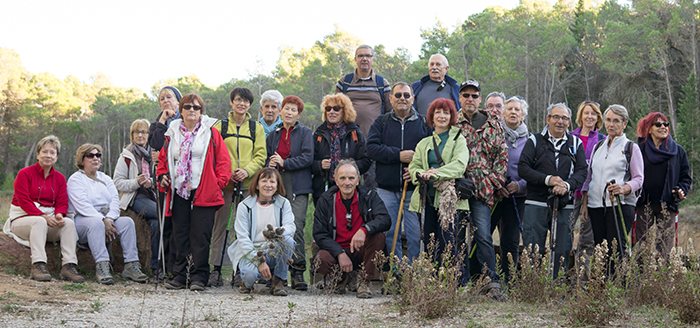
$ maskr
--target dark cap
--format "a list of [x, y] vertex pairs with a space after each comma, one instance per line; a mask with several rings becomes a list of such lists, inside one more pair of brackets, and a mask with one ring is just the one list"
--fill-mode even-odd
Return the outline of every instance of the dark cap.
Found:
[[478, 81], [471, 79], [469, 79], [461, 84], [460, 87], [460, 92], [467, 87], [471, 87], [469, 86], [476, 88], [480, 93], [481, 91], [480, 84]]

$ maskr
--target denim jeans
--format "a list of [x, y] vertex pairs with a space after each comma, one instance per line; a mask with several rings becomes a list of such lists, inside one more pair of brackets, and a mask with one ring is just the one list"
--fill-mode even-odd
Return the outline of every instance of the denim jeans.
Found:
[[519, 256], [519, 249], [521, 233], [522, 217], [524, 210], [525, 197], [514, 197], [510, 196], [503, 199], [496, 205], [491, 218], [491, 233], [498, 227], [500, 238], [500, 271], [505, 275], [507, 282], [514, 272], [509, 272], [510, 264], [507, 255], [509, 252], [513, 259], [513, 264], [517, 267]]
[[[402, 259], [402, 243], [401, 238], [402, 230], [405, 230], [407, 242], [407, 250], [408, 264], [412, 263], [413, 259], [418, 257], [420, 250], [420, 226], [418, 214], [409, 210], [409, 206], [413, 190], [407, 190], [404, 202], [402, 218], [402, 223], [399, 227], [399, 234], [396, 243], [395, 255]], [[385, 233], [386, 237], [386, 247], [390, 253], [393, 242], [393, 238], [396, 226], [402, 192], [393, 192], [385, 189], [377, 188], [377, 193], [382, 200], [391, 218], [392, 223], [390, 229]]]
[[[495, 251], [493, 245], [491, 230], [491, 209], [483, 202], [471, 198], [469, 199], [470, 211], [470, 218], [472, 227], [476, 229], [473, 233], [473, 241], [476, 246], [476, 251], [474, 255], [477, 261], [473, 261], [471, 267], [472, 275], [481, 273], [485, 263], [487, 268], [489, 277], [494, 280], [500, 280], [495, 267]], [[464, 262], [469, 261], [469, 256], [466, 257]], [[468, 249], [469, 255], [471, 255], [471, 249]]]
[[[526, 204], [522, 222], [523, 228], [523, 243], [527, 248], [529, 244], [538, 245], [540, 254], [544, 255], [545, 251], [545, 241], [547, 238], [548, 232], [551, 228], [551, 219], [552, 213], [549, 207], [541, 206], [530, 204]], [[573, 209], [566, 209], [562, 208], [558, 210], [555, 253], [553, 277], [557, 278], [560, 267], [566, 271], [568, 270], [569, 256], [572, 246], [572, 232], [571, 234], [572, 219], [570, 219]], [[560, 263], [560, 257], [564, 257], [564, 262]]]
[[[287, 275], [288, 269], [287, 260], [292, 257], [295, 244], [292, 236], [285, 236], [285, 243], [288, 247], [284, 251], [284, 253], [277, 257], [273, 257], [268, 254], [272, 251], [268, 248], [264, 251], [266, 256], [266, 262], [270, 269], [271, 274], [285, 281], [287, 280]], [[240, 270], [242, 280], [246, 287], [252, 287], [255, 282], [262, 277], [257, 266], [249, 261], [240, 261], [238, 266]]]
[[151, 230], [151, 253], [150, 268], [155, 271], [158, 266], [159, 236], [160, 238], [156, 203], [145, 195], [137, 194], [131, 207], [132, 210], [142, 215], [145, 220], [149, 223]]

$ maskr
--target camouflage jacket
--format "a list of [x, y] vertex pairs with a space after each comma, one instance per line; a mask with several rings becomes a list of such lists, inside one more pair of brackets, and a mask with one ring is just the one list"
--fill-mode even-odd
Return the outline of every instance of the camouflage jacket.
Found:
[[467, 146], [470, 152], [470, 157], [469, 164], [466, 171], [467, 176], [473, 180], [476, 186], [475, 197], [478, 200], [483, 202], [490, 207], [493, 207], [495, 201], [494, 194], [495, 191], [505, 186], [508, 157], [508, 148], [505, 141], [505, 134], [503, 129], [496, 117], [485, 111], [479, 110], [482, 113], [488, 116], [487, 120], [480, 128], [476, 129], [471, 125], [471, 121], [467, 119], [462, 109], [458, 115], [458, 119], [456, 125], [461, 129], [462, 135], [466, 138]]

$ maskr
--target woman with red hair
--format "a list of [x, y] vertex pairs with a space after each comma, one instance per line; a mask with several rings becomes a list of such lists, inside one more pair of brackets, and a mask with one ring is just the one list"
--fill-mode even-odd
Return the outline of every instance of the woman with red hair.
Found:
[[[657, 245], [657, 250], [667, 258], [669, 254], [674, 244], [675, 234], [674, 226], [675, 222], [672, 212], [678, 212], [678, 201], [683, 200], [688, 192], [692, 181], [689, 172], [689, 163], [684, 148], [676, 143], [669, 133], [669, 123], [666, 117], [660, 112], [651, 112], [637, 123], [638, 144], [644, 160], [644, 179], [641, 196], [637, 201], [636, 208], [637, 216], [634, 234], [635, 242], [643, 241], [646, 237], [646, 233], [653, 224], [657, 224], [659, 230], [662, 234]], [[666, 174], [657, 174], [664, 171]]]

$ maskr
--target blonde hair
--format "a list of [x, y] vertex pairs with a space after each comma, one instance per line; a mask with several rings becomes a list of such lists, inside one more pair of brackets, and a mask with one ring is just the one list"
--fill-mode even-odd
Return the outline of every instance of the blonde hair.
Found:
[[133, 143], [134, 140], [133, 135], [135, 132], [142, 128], [148, 131], [149, 129], [150, 124], [148, 120], [144, 119], [138, 119], [134, 121], [133, 121], [131, 125], [130, 132], [130, 141]]
[[61, 149], [61, 145], [60, 141], [57, 136], [52, 135], [48, 135], [40, 140], [37, 144], [36, 149], [36, 153], [39, 154], [40, 152], [46, 145], [51, 144], [56, 149], [57, 153], [60, 153]]
[[351, 122], [355, 122], [357, 117], [357, 113], [349, 97], [341, 93], [336, 94], [326, 95], [322, 100], [321, 107], [322, 115], [322, 119], [324, 122], [327, 121], [327, 117], [326, 113], [325, 108], [328, 102], [332, 100], [339, 106], [343, 108], [343, 120], [346, 124]]

